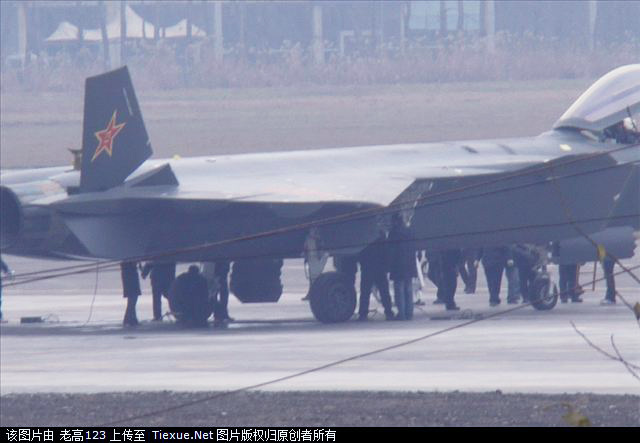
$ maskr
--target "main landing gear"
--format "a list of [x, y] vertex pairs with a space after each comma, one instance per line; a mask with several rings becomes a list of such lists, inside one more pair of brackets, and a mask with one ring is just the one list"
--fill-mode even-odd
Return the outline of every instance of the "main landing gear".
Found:
[[310, 305], [313, 314], [317, 320], [323, 323], [335, 323], [344, 322], [350, 319], [354, 314], [357, 302], [357, 298], [355, 289], [349, 278], [339, 272], [327, 272], [320, 275], [314, 282], [309, 291]]

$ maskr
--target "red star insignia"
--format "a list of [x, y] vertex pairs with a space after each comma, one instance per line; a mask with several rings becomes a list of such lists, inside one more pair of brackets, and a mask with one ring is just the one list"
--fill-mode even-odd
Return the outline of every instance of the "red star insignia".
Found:
[[91, 160], [92, 163], [102, 152], [106, 152], [111, 158], [113, 149], [113, 142], [115, 137], [122, 129], [126, 123], [116, 124], [116, 116], [117, 110], [115, 110], [107, 127], [103, 130], [95, 132], [95, 135], [99, 141], [99, 144]]

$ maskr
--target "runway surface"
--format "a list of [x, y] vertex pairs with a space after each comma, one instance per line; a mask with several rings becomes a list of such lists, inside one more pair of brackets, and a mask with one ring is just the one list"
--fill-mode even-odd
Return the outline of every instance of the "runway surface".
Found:
[[[434, 287], [428, 287], [422, 298], [426, 305], [417, 307], [413, 322], [386, 322], [379, 304], [369, 323], [353, 322], [326, 326], [315, 321], [306, 302], [301, 301], [307, 285], [300, 260], [286, 261], [283, 276], [285, 292], [278, 304], [241, 304], [232, 296], [230, 311], [236, 321], [228, 329], [184, 330], [168, 320], [160, 324], [151, 322], [151, 296], [147, 281], [137, 308], [142, 325], [135, 329], [123, 329], [120, 322], [124, 309], [118, 272], [102, 272], [96, 277], [95, 272], [5, 289], [2, 308], [7, 321], [0, 328], [0, 393], [72, 392], [79, 393], [174, 390], [183, 391], [230, 390], [256, 385], [388, 347], [398, 345], [465, 323], [470, 316], [479, 319], [514, 306], [489, 307], [484, 278], [480, 272], [478, 294], [466, 295], [459, 290], [456, 300], [463, 309], [457, 318], [449, 318], [441, 306], [431, 305], [435, 297]], [[596, 292], [591, 292], [592, 263], [582, 268], [581, 281], [586, 291], [583, 304], [560, 304], [551, 312], [541, 312], [529, 307], [471, 324], [421, 340], [259, 388], [267, 391], [308, 390], [440, 391], [558, 393], [640, 394], [640, 384], [621, 363], [609, 359], [588, 345], [573, 329], [571, 322], [594, 344], [615, 355], [611, 339], [628, 362], [640, 364], [640, 329], [631, 311], [622, 304], [609, 307], [598, 306], [604, 292], [604, 282], [596, 283]], [[58, 266], [62, 263], [5, 257], [17, 273]], [[618, 289], [631, 303], [640, 302], [640, 290], [629, 276], [618, 277]], [[45, 318], [44, 323], [20, 324], [21, 317]], [[638, 258], [625, 262], [626, 266], [638, 266]]]

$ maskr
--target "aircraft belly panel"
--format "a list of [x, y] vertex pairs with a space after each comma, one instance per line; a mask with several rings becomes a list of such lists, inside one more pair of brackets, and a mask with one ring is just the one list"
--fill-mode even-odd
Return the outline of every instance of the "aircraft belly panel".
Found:
[[224, 258], [231, 259], [267, 257], [271, 258], [300, 257], [304, 241], [311, 223], [322, 221], [320, 230], [325, 240], [324, 246], [327, 250], [356, 252], [376, 236], [375, 216], [351, 217], [354, 212], [370, 210], [376, 206], [361, 204], [325, 203], [292, 204], [265, 204], [259, 203], [194, 201], [182, 199], [166, 200], [156, 200], [152, 207], [147, 200], [142, 209], [135, 200], [120, 202], [118, 215], [93, 214], [79, 215], [77, 210], [65, 217], [68, 227], [81, 241], [93, 257], [116, 259], [157, 256], [168, 257], [180, 261], [206, 261]]

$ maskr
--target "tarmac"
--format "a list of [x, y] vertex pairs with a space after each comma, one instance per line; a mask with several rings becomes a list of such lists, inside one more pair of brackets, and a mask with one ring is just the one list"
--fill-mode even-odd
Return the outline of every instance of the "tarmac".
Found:
[[[581, 282], [585, 290], [583, 303], [560, 304], [545, 313], [528, 306], [506, 313], [513, 305], [488, 306], [488, 294], [480, 268], [477, 294], [464, 294], [460, 282], [456, 300], [463, 310], [452, 316], [440, 305], [433, 305], [435, 287], [425, 287], [412, 322], [385, 322], [382, 307], [373, 300], [370, 321], [325, 325], [314, 320], [307, 303], [301, 300], [307, 286], [301, 260], [286, 260], [283, 273], [284, 293], [278, 304], [241, 304], [231, 296], [229, 311], [236, 321], [224, 329], [183, 330], [168, 317], [161, 323], [151, 321], [152, 314], [149, 281], [143, 281], [143, 294], [138, 303], [139, 328], [123, 329], [121, 323], [125, 302], [121, 296], [119, 272], [96, 272], [4, 288], [2, 308], [6, 321], [0, 327], [0, 394], [41, 393], [90, 393], [136, 391], [225, 391], [251, 387], [264, 391], [395, 391], [540, 393], [544, 394], [581, 393], [640, 395], [640, 383], [621, 362], [603, 355], [603, 351], [616, 356], [612, 342], [626, 362], [640, 364], [640, 329], [632, 311], [621, 302], [614, 306], [599, 306], [606, 287], [600, 280], [592, 292], [593, 263], [581, 268]], [[33, 260], [4, 256], [5, 261], [18, 273], [59, 266], [65, 263]], [[618, 290], [631, 305], [640, 302], [640, 288], [629, 275], [618, 276]], [[639, 266], [639, 257], [623, 262], [628, 267]], [[43, 320], [37, 323], [20, 323], [23, 317]], [[599, 349], [589, 345], [572, 324]], [[598, 267], [597, 278], [602, 278], [602, 270]]]

